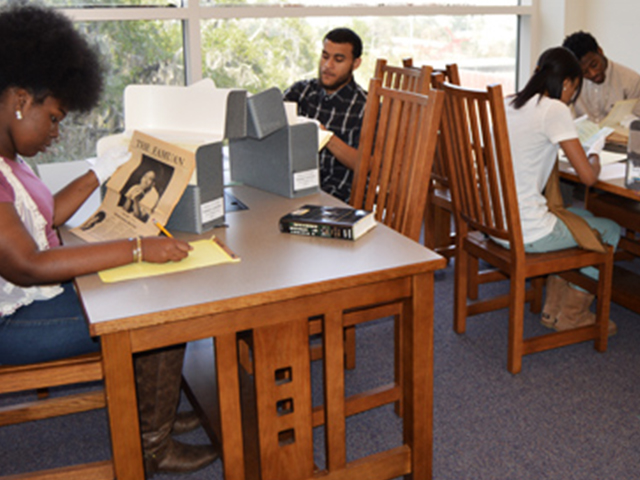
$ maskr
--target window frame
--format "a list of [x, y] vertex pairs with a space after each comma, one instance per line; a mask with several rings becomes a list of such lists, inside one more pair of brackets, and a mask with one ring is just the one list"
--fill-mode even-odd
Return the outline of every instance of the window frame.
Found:
[[520, 89], [521, 79], [528, 79], [533, 55], [535, 25], [538, 23], [538, 0], [520, 0], [519, 5], [509, 6], [437, 5], [408, 5], [344, 6], [258, 5], [254, 6], [201, 6], [198, 0], [188, 0], [184, 6], [168, 7], [158, 7], [80, 8], [60, 8], [75, 22], [145, 20], [180, 20], [183, 24], [184, 39], [185, 83], [189, 85], [202, 79], [202, 60], [200, 26], [200, 21], [214, 19], [277, 18], [321, 17], [411, 16], [455, 15], [516, 15], [518, 19], [518, 33], [516, 59], [516, 84]]

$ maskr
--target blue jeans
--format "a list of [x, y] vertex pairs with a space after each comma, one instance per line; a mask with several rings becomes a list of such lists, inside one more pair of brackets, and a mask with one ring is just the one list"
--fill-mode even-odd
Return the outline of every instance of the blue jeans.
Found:
[[[564, 223], [558, 219], [551, 233], [542, 238], [530, 243], [525, 243], [524, 247], [526, 252], [533, 253], [542, 253], [576, 247], [577, 243]], [[590, 212], [583, 209], [570, 207], [568, 210], [584, 218], [591, 227], [599, 232], [603, 242], [616, 248], [620, 238], [621, 232], [621, 227], [614, 221], [606, 218], [596, 217]], [[580, 272], [596, 280], [598, 279], [599, 270], [594, 267], [584, 267]]]
[[26, 364], [54, 360], [99, 351], [100, 347], [99, 341], [92, 338], [89, 334], [83, 311], [73, 286], [70, 282], [62, 285], [64, 289], [63, 293], [52, 299], [44, 301], [37, 301], [27, 306], [19, 308], [14, 314], [0, 318], [0, 364]]

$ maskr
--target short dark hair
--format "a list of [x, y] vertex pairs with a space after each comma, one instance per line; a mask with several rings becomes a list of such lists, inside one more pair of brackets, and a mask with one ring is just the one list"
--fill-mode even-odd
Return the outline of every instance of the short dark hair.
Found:
[[33, 95], [36, 102], [42, 102], [49, 96], [56, 98], [69, 111], [87, 112], [98, 103], [103, 86], [103, 70], [98, 53], [92, 48], [84, 37], [75, 29], [71, 20], [61, 13], [40, 5], [20, 1], [11, 3], [0, 10], [0, 96], [10, 87], [23, 88]]
[[511, 104], [517, 109], [521, 107], [536, 95], [542, 95], [546, 93], [550, 98], [557, 99], [561, 99], [563, 88], [564, 79], [576, 80], [580, 80], [573, 98], [577, 98], [581, 90], [583, 74], [579, 63], [576, 57], [569, 49], [562, 47], [555, 47], [547, 50], [540, 56], [534, 73], [522, 90], [516, 94]]
[[323, 40], [328, 40], [334, 43], [348, 43], [352, 45], [352, 50], [353, 58], [356, 59], [361, 57], [363, 48], [361, 39], [355, 32], [350, 29], [342, 27], [343, 28], [337, 28], [332, 30], [326, 34]]
[[563, 42], [562, 46], [571, 50], [580, 61], [584, 55], [591, 52], [598, 53], [599, 46], [595, 38], [589, 33], [582, 31], [578, 31], [566, 37]]

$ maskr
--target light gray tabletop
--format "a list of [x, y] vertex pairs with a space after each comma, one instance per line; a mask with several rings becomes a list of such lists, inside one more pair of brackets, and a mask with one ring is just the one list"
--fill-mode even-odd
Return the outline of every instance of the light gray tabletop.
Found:
[[[197, 305], [200, 313], [215, 313], [273, 301], [342, 288], [406, 275], [411, 273], [432, 271], [444, 267], [444, 259], [421, 245], [380, 224], [356, 241], [301, 236], [281, 233], [278, 227], [278, 219], [303, 204], [340, 205], [340, 201], [324, 192], [292, 200], [249, 187], [230, 187], [232, 194], [250, 208], [226, 214], [227, 228], [217, 228], [200, 236], [205, 238], [214, 233], [242, 258], [240, 262], [221, 265], [137, 280], [106, 284], [95, 274], [78, 277], [77, 286], [89, 321], [91, 333], [97, 335], [132, 328], [132, 323], [141, 327], [189, 318]], [[70, 232], [63, 232], [63, 240], [67, 243], [79, 242]], [[192, 240], [199, 237], [186, 234], [178, 236]]]

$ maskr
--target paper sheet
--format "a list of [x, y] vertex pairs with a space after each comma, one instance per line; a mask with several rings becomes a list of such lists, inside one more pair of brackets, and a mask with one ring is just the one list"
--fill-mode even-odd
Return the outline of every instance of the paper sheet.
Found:
[[[626, 168], [626, 162], [617, 162], [615, 163], [603, 164], [598, 178], [600, 180], [607, 180], [619, 178], [623, 178], [625, 176]], [[566, 172], [577, 176], [575, 169], [571, 166], [564, 168]], [[569, 161], [565, 159], [565, 161]]]
[[101, 280], [106, 283], [111, 283], [121, 281], [148, 277], [183, 271], [232, 262], [239, 262], [240, 258], [234, 254], [223, 244], [215, 238], [191, 242], [190, 244], [193, 248], [188, 257], [179, 262], [171, 262], [160, 264], [143, 262], [139, 263], [134, 263], [98, 272]]
[[319, 151], [323, 149], [327, 144], [333, 135], [333, 132], [328, 130], [319, 129], [318, 134], [319, 145], [318, 149]]
[[[600, 162], [601, 166], [607, 165], [623, 161], [627, 159], [627, 154], [625, 153], [614, 152], [603, 150], [599, 155]], [[570, 163], [568, 159], [562, 150], [560, 150], [559, 155], [559, 160], [568, 163]]]
[[628, 136], [629, 132], [630, 117], [636, 118], [631, 113], [638, 99], [630, 99], [626, 100], [622, 100], [615, 103], [612, 109], [606, 117], [600, 124], [601, 127], [610, 127], [617, 133], [623, 135]]
[[606, 180], [620, 178], [624, 178], [626, 171], [626, 162], [619, 163], [615, 163], [603, 166], [599, 176], [599, 180]]
[[320, 121], [302, 116], [297, 116], [297, 104], [294, 102], [285, 102], [285, 108], [289, 125], [293, 125], [301, 123], [310, 122], [315, 123], [318, 127], [318, 151], [322, 150], [327, 144], [334, 134], [332, 131], [321, 128]]

